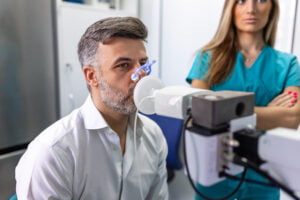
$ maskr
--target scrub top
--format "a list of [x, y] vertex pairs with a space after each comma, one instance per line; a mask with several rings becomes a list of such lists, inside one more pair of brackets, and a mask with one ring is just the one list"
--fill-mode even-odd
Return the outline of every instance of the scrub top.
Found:
[[[283, 92], [284, 88], [291, 86], [300, 86], [300, 67], [296, 56], [273, 49], [269, 46], [265, 46], [262, 50], [257, 58], [250, 68], [246, 67], [244, 64], [244, 58], [241, 52], [238, 52], [234, 68], [230, 75], [221, 84], [212, 85], [210, 89], [214, 91], [229, 90], [235, 91], [254, 92], [255, 96], [255, 106], [265, 106], [278, 95]], [[279, 199], [279, 189], [246, 182], [244, 182], [238, 192], [232, 197], [229, 199], [238, 199], [242, 197], [242, 199], [259, 199], [272, 200]], [[204, 53], [200, 52], [197, 54], [191, 69], [186, 79], [187, 83], [191, 83], [193, 79], [207, 80], [206, 74], [209, 68], [210, 63], [211, 51]], [[197, 183], [197, 188], [210, 198], [218, 198], [223, 197], [228, 194], [236, 188], [238, 182], [230, 179], [227, 179], [210, 187], [204, 187]], [[264, 178], [252, 170], [248, 170], [245, 178], [249, 179], [266, 182]], [[202, 199], [198, 195], [195, 199]]]
[[[255, 92], [255, 106], [265, 106], [273, 99], [281, 93], [286, 87], [293, 86], [300, 86], [300, 68], [296, 56], [278, 51], [268, 46], [265, 46], [251, 67], [249, 68], [244, 65], [244, 58], [241, 52], [238, 52], [236, 62], [232, 72], [223, 83], [212, 85], [211, 90], [215, 91], [228, 90], [250, 92]], [[199, 52], [196, 57], [186, 80], [190, 83], [194, 79], [206, 80], [205, 75], [209, 67], [211, 52], [207, 52], [203, 54]]]

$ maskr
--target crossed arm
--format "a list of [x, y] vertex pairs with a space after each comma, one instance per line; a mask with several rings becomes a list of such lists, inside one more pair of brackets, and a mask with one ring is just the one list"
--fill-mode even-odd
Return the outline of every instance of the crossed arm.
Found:
[[[300, 104], [298, 94], [300, 94], [300, 87], [292, 86], [284, 89], [283, 93], [279, 95], [270, 102], [267, 106], [263, 107], [255, 107], [254, 110], [257, 115], [257, 127], [255, 128], [262, 130], [266, 130], [278, 127], [283, 127], [296, 129], [300, 123]], [[197, 88], [206, 89], [210, 89], [208, 83], [202, 80], [193, 79], [191, 86]]]
[[[292, 86], [293, 87], [288, 87], [284, 89], [283, 93], [277, 97], [265, 107], [255, 107], [255, 112], [257, 115], [257, 128], [262, 130], [266, 130], [271, 129], [277, 127], [283, 127], [296, 129], [299, 126], [300, 122], [300, 104], [298, 94], [300, 94], [300, 87]], [[285, 96], [283, 95], [287, 96], [289, 95], [285, 95], [292, 91], [292, 94], [297, 94], [295, 95], [291, 95], [292, 98], [287, 98], [276, 104], [276, 102], [280, 101], [280, 97]]]

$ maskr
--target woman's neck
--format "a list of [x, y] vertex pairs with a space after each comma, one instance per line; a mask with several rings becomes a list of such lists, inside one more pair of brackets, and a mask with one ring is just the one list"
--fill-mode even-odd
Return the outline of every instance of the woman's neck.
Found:
[[239, 33], [238, 35], [239, 45], [240, 51], [244, 54], [249, 55], [253, 54], [257, 54], [257, 52], [260, 52], [265, 45], [265, 43], [263, 39], [262, 34], [257, 33], [257, 34], [250, 33], [252, 34], [246, 33]]
[[244, 57], [244, 65], [249, 68], [251, 67], [259, 55], [261, 51], [265, 45], [265, 43], [264, 41], [261, 32], [260, 34], [246, 33], [239, 33], [238, 36], [239, 44], [239, 48]]

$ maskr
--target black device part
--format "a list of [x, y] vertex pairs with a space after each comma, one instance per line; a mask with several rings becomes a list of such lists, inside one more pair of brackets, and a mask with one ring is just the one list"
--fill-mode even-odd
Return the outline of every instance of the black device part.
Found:
[[192, 126], [186, 128], [190, 131], [204, 136], [212, 136], [224, 133], [229, 131], [229, 124], [227, 123], [222, 124], [222, 126], [218, 126], [217, 128], [209, 128], [202, 126], [199, 125], [195, 123], [192, 123]]
[[262, 160], [261, 160], [258, 154], [258, 142], [259, 138], [263, 133], [262, 131], [258, 131], [250, 129], [243, 129], [233, 133], [233, 137], [235, 141], [236, 139], [239, 143], [238, 147], [235, 147], [233, 150], [235, 154], [241, 157], [247, 158], [249, 160], [259, 166], [260, 165], [265, 162]]

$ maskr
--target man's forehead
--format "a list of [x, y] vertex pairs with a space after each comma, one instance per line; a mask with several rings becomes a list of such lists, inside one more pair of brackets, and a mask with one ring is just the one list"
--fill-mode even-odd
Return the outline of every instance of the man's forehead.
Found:
[[106, 41], [99, 42], [99, 45], [111, 45], [119, 43], [140, 43], [144, 45], [145, 41], [141, 39], [134, 38], [120, 37], [112, 37], [105, 40]]
[[115, 40], [105, 44], [101, 43], [99, 43], [98, 52], [100, 57], [102, 57], [102, 55], [106, 56], [110, 55], [111, 56], [117, 57], [132, 58], [136, 57], [141, 58], [146, 57], [146, 49], [144, 44], [142, 40], [137, 40], [129, 39], [125, 38], [127, 39], [121, 39]]

